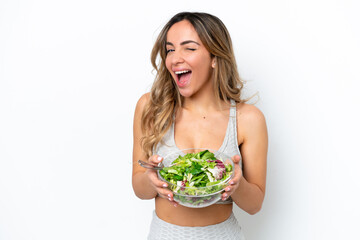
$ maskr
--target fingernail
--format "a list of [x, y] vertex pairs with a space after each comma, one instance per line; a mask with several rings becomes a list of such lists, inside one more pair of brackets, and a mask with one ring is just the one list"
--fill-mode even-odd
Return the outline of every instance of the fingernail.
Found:
[[228, 196], [229, 195], [225, 193], [224, 196], [224, 198], [227, 198]]
[[166, 195], [170, 198], [171, 198], [171, 194]]
[[175, 203], [173, 204], [175, 208], [176, 207], [179, 205]]
[[229, 183], [232, 185], [234, 185], [234, 182], [232, 181]]
[[164, 184], [161, 186], [166, 187], [167, 187], [167, 184]]
[[230, 191], [230, 188], [229, 187], [224, 190], [226, 191]]
[[157, 159], [158, 161], [162, 161], [160, 160], [163, 158], [159, 157]]
[[171, 201], [171, 198], [169, 196], [168, 200]]

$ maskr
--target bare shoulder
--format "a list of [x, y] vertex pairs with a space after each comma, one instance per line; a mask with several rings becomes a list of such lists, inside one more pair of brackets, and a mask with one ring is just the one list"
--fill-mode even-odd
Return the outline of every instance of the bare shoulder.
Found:
[[141, 118], [144, 110], [146, 106], [150, 99], [150, 93], [144, 93], [139, 99], [136, 105], [134, 116], [134, 127], [140, 126], [141, 122]]
[[143, 110], [146, 104], [149, 102], [150, 98], [150, 94], [149, 92], [144, 94], [139, 98], [139, 99], [136, 105], [136, 109], [139, 110]]
[[242, 143], [245, 139], [253, 136], [266, 135], [267, 135], [267, 129], [265, 117], [263, 113], [262, 113], [260, 109], [253, 105], [244, 103], [238, 103], [237, 106], [237, 119], [238, 137], [239, 143]]
[[150, 100], [150, 93], [146, 93], [142, 95], [137, 102], [135, 110], [135, 118], [142, 115], [143, 111], [144, 111], [145, 107]]
[[238, 121], [243, 121], [251, 123], [251, 122], [258, 123], [265, 123], [265, 117], [263, 113], [262, 113], [260, 109], [253, 105], [244, 103], [238, 103], [237, 106], [237, 117]]

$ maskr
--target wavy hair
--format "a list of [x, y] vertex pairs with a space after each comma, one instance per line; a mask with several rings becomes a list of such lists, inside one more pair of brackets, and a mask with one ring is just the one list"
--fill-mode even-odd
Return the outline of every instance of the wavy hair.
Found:
[[174, 121], [173, 117], [176, 110], [182, 106], [183, 97], [181, 96], [173, 79], [165, 64], [166, 56], [166, 42], [167, 34], [172, 25], [178, 22], [185, 20], [189, 21], [195, 29], [205, 47], [215, 59], [216, 64], [213, 72], [214, 76], [213, 86], [215, 90], [215, 96], [218, 102], [223, 101], [229, 103], [230, 99], [240, 102], [245, 102], [240, 96], [243, 86], [243, 82], [240, 78], [238, 71], [231, 40], [228, 30], [220, 19], [215, 16], [206, 13], [192, 12], [181, 12], [172, 17], [169, 21], [163, 28], [158, 36], [151, 53], [151, 61], [152, 65], [156, 71], [156, 76], [150, 92], [150, 99], [142, 114], [141, 128], [144, 135], [141, 141], [142, 146], [147, 158], [153, 154], [153, 150], [161, 140], [166, 132], [168, 131]]

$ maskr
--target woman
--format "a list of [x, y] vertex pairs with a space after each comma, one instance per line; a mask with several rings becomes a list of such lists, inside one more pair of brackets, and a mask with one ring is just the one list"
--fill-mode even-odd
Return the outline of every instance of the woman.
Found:
[[[229, 34], [223, 23], [216, 17], [209, 14], [184, 12], [176, 15], [164, 26], [153, 47], [151, 59], [157, 74], [150, 93], [144, 94], [137, 103], [134, 119], [133, 177], [132, 181], [135, 194], [141, 199], [155, 199], [155, 209], [148, 239], [180, 239], [192, 237], [191, 239], [244, 239], [240, 228], [232, 212], [233, 203], [250, 214], [256, 214], [261, 208], [265, 192], [267, 143], [267, 130], [264, 116], [255, 106], [247, 104], [241, 98], [242, 83], [239, 77]], [[188, 148], [204, 148], [218, 150], [232, 156], [235, 163], [235, 174], [222, 195], [222, 200], [206, 208], [190, 208], [179, 205], [174, 201], [172, 192], [166, 188], [167, 184], [157, 177], [156, 171], [140, 167], [137, 163], [138, 159], [147, 159], [149, 163], [156, 165], [170, 152]]]

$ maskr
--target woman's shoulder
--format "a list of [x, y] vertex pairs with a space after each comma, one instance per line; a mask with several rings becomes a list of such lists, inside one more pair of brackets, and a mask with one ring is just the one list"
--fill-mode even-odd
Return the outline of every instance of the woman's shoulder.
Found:
[[142, 111], [145, 107], [145, 105], [149, 102], [150, 98], [150, 92], [143, 94], [138, 100], [136, 106], [136, 111], [139, 111], [139, 109], [142, 113]]
[[237, 117], [243, 118], [243, 119], [252, 121], [253, 120], [263, 120], [265, 119], [264, 115], [260, 109], [254, 105], [245, 103], [237, 103], [237, 107], [236, 105], [237, 111]]
[[136, 121], [137, 118], [140, 122], [141, 117], [146, 106], [150, 99], [150, 93], [145, 93], [139, 98], [136, 105], [135, 110], [134, 117]]
[[237, 126], [243, 129], [254, 129], [252, 128], [262, 129], [266, 126], [266, 122], [265, 117], [261, 110], [257, 107], [251, 104], [242, 103], [238, 103], [237, 106]]
[[262, 113], [260, 109], [255, 106], [251, 104], [241, 103], [237, 103], [237, 125], [238, 143], [241, 144], [247, 141], [254, 141], [254, 139], [266, 139], [267, 133], [267, 128], [264, 114]]

